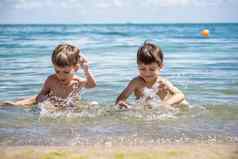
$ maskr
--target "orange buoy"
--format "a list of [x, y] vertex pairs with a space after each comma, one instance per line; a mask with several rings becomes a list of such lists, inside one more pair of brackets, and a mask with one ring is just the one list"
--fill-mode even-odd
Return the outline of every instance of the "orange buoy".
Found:
[[209, 35], [209, 30], [207, 29], [205, 29], [201, 31], [200, 34], [205, 37], [208, 37]]

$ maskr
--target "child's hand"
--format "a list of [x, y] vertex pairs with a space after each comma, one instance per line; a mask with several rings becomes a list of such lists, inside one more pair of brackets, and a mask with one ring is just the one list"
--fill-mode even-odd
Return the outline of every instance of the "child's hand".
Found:
[[160, 82], [159, 85], [159, 91], [166, 93], [167, 93], [169, 89], [168, 88], [164, 83]]
[[120, 101], [116, 104], [118, 105], [120, 109], [124, 109], [122, 108], [128, 109], [129, 107], [129, 105], [124, 101]]
[[84, 71], [85, 72], [87, 72], [89, 68], [88, 61], [85, 56], [81, 54], [80, 56], [79, 63], [81, 67]]
[[0, 106], [17, 106], [15, 102], [9, 101], [1, 101], [0, 104]]

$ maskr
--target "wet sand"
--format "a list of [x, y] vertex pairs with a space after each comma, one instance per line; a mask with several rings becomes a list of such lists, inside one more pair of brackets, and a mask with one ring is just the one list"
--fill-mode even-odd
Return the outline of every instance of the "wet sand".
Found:
[[109, 144], [104, 145], [86, 146], [69, 146], [65, 147], [49, 146], [13, 146], [7, 147], [1, 146], [0, 149], [1, 159], [238, 159], [238, 144], [162, 144], [158, 145], [138, 146], [113, 146]]

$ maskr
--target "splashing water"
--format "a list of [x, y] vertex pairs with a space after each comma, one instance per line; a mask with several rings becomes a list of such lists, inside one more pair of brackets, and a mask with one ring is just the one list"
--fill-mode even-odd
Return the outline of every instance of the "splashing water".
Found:
[[157, 94], [157, 93], [159, 90], [159, 84], [157, 81], [151, 88], [145, 87], [143, 90], [143, 92], [144, 96], [142, 97], [138, 100], [137, 99], [137, 104], [141, 105], [148, 106], [148, 108], [152, 108], [152, 107], [154, 108], [159, 107], [159, 104], [158, 104], [160, 100]]
[[[81, 87], [75, 87], [72, 91], [67, 98], [63, 98], [52, 95], [43, 102], [39, 103], [40, 113], [40, 117], [51, 117], [55, 118], [62, 117], [81, 117], [94, 118], [102, 115], [104, 116], [110, 114], [114, 114], [121, 111], [114, 106], [99, 106], [96, 101], [86, 102], [82, 102], [80, 99], [80, 93]], [[129, 109], [122, 115], [128, 118], [138, 118], [144, 120], [154, 120], [172, 118], [174, 119], [176, 114], [179, 110], [169, 106], [164, 106], [160, 105], [160, 99], [157, 93], [159, 90], [159, 82], [157, 82], [150, 88], [144, 87], [144, 96], [131, 105]]]
[[[53, 95], [47, 98], [46, 100], [41, 103], [39, 103], [40, 113], [41, 116], [49, 116], [53, 117], [64, 116], [68, 117], [73, 115], [80, 116], [84, 113], [79, 114], [77, 113], [81, 112], [86, 109], [87, 110], [92, 109], [89, 107], [94, 107], [98, 105], [99, 104], [95, 101], [93, 101], [89, 103], [82, 102], [80, 99], [80, 93], [81, 87], [74, 87], [72, 91], [67, 98], [58, 97]], [[89, 113], [88, 116], [90, 116]]]
[[156, 95], [155, 91], [151, 90], [145, 90], [145, 96], [131, 104], [130, 108], [126, 110], [122, 110], [115, 106], [109, 105], [105, 106], [99, 105], [96, 101], [86, 102], [80, 100], [79, 95], [71, 97], [64, 99], [64, 102], [60, 102], [60, 105], [58, 106], [56, 101], [62, 100], [62, 98], [56, 97], [53, 98], [59, 100], [51, 100], [50, 98], [39, 104], [40, 112], [40, 117], [61, 118], [89, 118], [93, 119], [94, 118], [98, 118], [101, 116], [105, 117], [106, 116], [118, 116], [118, 113], [121, 117], [120, 118], [124, 120], [136, 120], [151, 121], [156, 120], [177, 119], [176, 115], [179, 113], [179, 109], [174, 108], [170, 106], [161, 106], [159, 97]]
[[158, 95], [159, 90], [160, 86], [159, 80], [158, 82], [157, 80], [151, 88], [145, 87], [143, 90], [143, 92], [144, 96], [140, 98], [140, 99], [136, 101], [136, 104], [144, 106], [144, 109], [150, 109], [154, 108], [152, 109], [169, 110], [174, 111], [175, 109], [175, 108], [169, 105], [164, 106], [162, 105], [161, 104], [161, 100], [159, 96]]

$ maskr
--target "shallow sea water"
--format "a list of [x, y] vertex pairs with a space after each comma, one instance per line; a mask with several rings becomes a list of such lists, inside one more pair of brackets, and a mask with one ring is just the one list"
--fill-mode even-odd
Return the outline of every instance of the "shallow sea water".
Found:
[[[238, 87], [238, 28], [238, 24], [134, 24], [112, 25], [0, 25], [0, 100], [12, 100], [23, 97], [34, 95], [38, 93], [44, 80], [53, 72], [50, 59], [53, 48], [60, 43], [67, 41], [79, 46], [90, 62], [90, 66], [97, 80], [97, 88], [81, 91], [82, 108], [77, 110], [52, 113], [41, 111], [37, 106], [32, 109], [9, 107], [0, 107], [0, 145], [4, 146], [9, 145], [92, 145], [101, 143], [106, 145], [121, 144], [133, 144], [138, 145], [158, 143], [185, 143], [196, 142], [219, 143], [238, 143], [238, 105], [237, 101]], [[139, 46], [148, 39], [160, 45], [165, 55], [165, 68], [160, 72], [184, 92], [191, 106], [180, 110], [169, 110], [158, 108], [150, 110], [136, 105], [132, 96], [129, 101], [133, 106], [128, 110], [119, 110], [113, 105], [117, 96], [133, 77], [137, 75], [136, 52]], [[211, 33], [208, 39], [201, 37], [199, 33], [203, 28], [208, 28]], [[98, 105], [89, 106], [94, 100]], [[82, 77], [83, 73], [79, 71], [78, 75]]]

